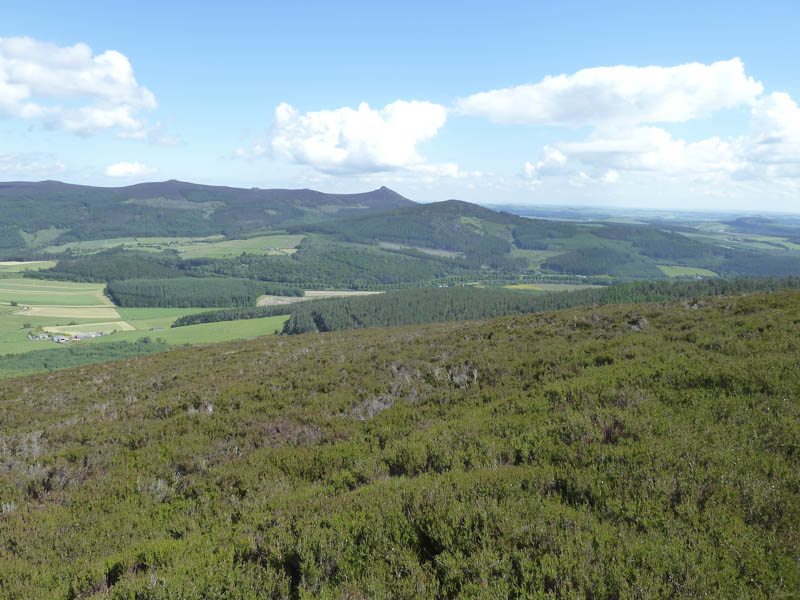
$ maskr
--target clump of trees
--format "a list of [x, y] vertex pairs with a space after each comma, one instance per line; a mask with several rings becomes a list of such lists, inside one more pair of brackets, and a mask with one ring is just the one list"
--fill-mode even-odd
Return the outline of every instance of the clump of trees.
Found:
[[75, 256], [68, 254], [60, 259], [55, 266], [49, 269], [25, 273], [25, 277], [66, 281], [89, 282], [105, 282], [132, 279], [185, 277], [186, 273], [180, 267], [181, 262], [175, 253], [152, 253], [137, 251], [127, 251], [119, 247], [97, 253]]

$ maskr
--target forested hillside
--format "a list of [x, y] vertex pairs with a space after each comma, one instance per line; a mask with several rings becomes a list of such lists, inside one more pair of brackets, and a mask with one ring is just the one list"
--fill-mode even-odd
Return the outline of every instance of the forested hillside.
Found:
[[638, 305], [604, 306], [491, 320], [259, 339], [164, 353], [102, 365], [0, 382], [0, 588], [6, 598], [206, 599], [415, 597], [424, 598], [791, 598], [800, 588], [800, 377], [800, 294], [794, 291]]
[[290, 315], [281, 332], [289, 335], [313, 332], [322, 332], [364, 328], [490, 318], [591, 305], [652, 302], [679, 299], [687, 299], [694, 302], [696, 298], [746, 292], [800, 289], [800, 278], [754, 279], [634, 282], [614, 286], [578, 288], [570, 291], [533, 294], [498, 288], [489, 289], [466, 287], [438, 289], [432, 288], [400, 291], [379, 295], [325, 299], [299, 304], [262, 307], [242, 307], [190, 314], [176, 320], [171, 327], [180, 327], [203, 323], [259, 318], [278, 315]]
[[[388, 289], [446, 283], [459, 279], [474, 281], [531, 274], [609, 278], [605, 282], [673, 277], [800, 277], [800, 248], [795, 221], [745, 218], [698, 227], [679, 221], [655, 220], [652, 224], [605, 221], [562, 221], [524, 217], [456, 200], [419, 205], [384, 187], [364, 194], [325, 194], [309, 190], [271, 190], [228, 188], [169, 181], [118, 188], [94, 188], [50, 182], [0, 184], [0, 210], [5, 218], [0, 230], [0, 259], [60, 261], [43, 276], [72, 282], [214, 274], [311, 288]], [[244, 244], [242, 252], [220, 252], [220, 247], [262, 237], [265, 243]], [[269, 239], [294, 238], [291, 244], [276, 249]], [[740, 229], [741, 235], [719, 232]]]
[[70, 241], [138, 236], [202, 236], [214, 234], [235, 235], [261, 228], [328, 219], [333, 215], [349, 215], [389, 210], [414, 203], [385, 187], [362, 194], [327, 194], [311, 190], [251, 189], [203, 185], [172, 180], [117, 188], [103, 188], [68, 184], [56, 181], [0, 183], [0, 212], [3, 216], [0, 250], [21, 252], [33, 245], [38, 234], [47, 234], [47, 243], [63, 244]]

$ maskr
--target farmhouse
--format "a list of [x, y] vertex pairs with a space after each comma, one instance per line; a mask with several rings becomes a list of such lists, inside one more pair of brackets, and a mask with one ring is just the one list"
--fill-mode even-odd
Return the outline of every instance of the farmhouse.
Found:
[[103, 332], [93, 332], [89, 333], [79, 333], [69, 336], [69, 335], [45, 333], [37, 334], [29, 333], [27, 337], [31, 340], [47, 340], [58, 343], [64, 343], [75, 340], [75, 341], [79, 341], [91, 339], [105, 335]]

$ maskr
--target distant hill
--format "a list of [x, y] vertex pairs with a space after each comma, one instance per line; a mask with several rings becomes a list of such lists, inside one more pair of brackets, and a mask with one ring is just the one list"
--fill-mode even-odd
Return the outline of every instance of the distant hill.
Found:
[[504, 212], [497, 212], [478, 205], [456, 200], [447, 201], [403, 207], [390, 211], [343, 220], [339, 219], [315, 224], [311, 226], [298, 226], [293, 230], [336, 235], [342, 241], [362, 243], [381, 242], [385, 245], [397, 245], [426, 252], [433, 250], [465, 255], [479, 263], [501, 266], [497, 259], [503, 261], [512, 248], [510, 241], [512, 229], [525, 223], [527, 219]]
[[250, 189], [205, 185], [171, 180], [113, 188], [74, 185], [56, 181], [0, 183], [0, 214], [4, 215], [0, 228], [1, 248], [23, 248], [39, 232], [50, 230], [48, 242], [59, 243], [87, 239], [100, 239], [131, 236], [193, 236], [218, 234], [235, 235], [265, 227], [273, 228], [291, 224], [314, 222], [330, 218], [365, 214], [415, 205], [412, 201], [385, 187], [359, 194], [329, 194], [307, 189]]
[[[257, 232], [286, 232], [302, 236], [291, 256], [227, 256], [223, 262], [174, 264], [174, 255], [152, 259], [195, 275], [244, 277], [303, 287], [361, 288], [367, 286], [441, 284], [451, 281], [480, 281], [488, 273], [506, 278], [524, 274], [606, 278], [602, 282], [670, 277], [773, 277], [800, 276], [800, 230], [789, 217], [779, 221], [754, 218], [712, 222], [674, 221], [661, 214], [650, 215], [656, 222], [621, 222], [615, 219], [558, 220], [521, 216], [457, 200], [418, 204], [385, 187], [361, 194], [329, 194], [307, 189], [251, 189], [203, 185], [172, 180], [117, 188], [80, 186], [51, 181], [35, 183], [13, 182], [0, 185], [0, 260], [50, 259], [44, 249], [84, 241], [107, 240], [106, 249], [125, 242], [124, 238], [170, 238], [221, 235], [229, 239], [251, 237]], [[114, 267], [115, 277], [126, 270]], [[80, 253], [98, 251], [91, 246]]]

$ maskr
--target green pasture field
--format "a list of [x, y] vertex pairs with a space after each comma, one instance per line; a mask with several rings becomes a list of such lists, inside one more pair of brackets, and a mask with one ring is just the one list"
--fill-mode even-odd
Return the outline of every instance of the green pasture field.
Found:
[[89, 284], [20, 278], [0, 279], [0, 302], [7, 303], [16, 302], [20, 305], [75, 306], [111, 306], [110, 302], [102, 293], [105, 286], [101, 284]]
[[522, 284], [511, 284], [503, 286], [504, 288], [517, 291], [544, 292], [553, 292], [570, 291], [578, 289], [599, 288], [604, 286], [589, 284], [533, 283], [524, 283]]
[[86, 324], [52, 327], [46, 327], [45, 331], [69, 335], [77, 333], [91, 333], [98, 332], [106, 334], [110, 334], [115, 332], [122, 331], [135, 330], [132, 325], [124, 321], [118, 320], [117, 321], [101, 322]]
[[0, 273], [20, 273], [27, 270], [38, 270], [50, 268], [56, 265], [56, 261], [26, 261], [24, 262], [0, 262]]
[[679, 266], [657, 265], [662, 272], [669, 277], [697, 276], [697, 275], [709, 277], [717, 277], [718, 275], [714, 271], [707, 269], [695, 267]]
[[116, 310], [120, 313], [121, 318], [140, 331], [146, 331], [152, 328], [162, 328], [167, 330], [177, 318], [184, 315], [207, 311], [207, 308], [120, 308]]
[[[180, 237], [176, 238], [162, 237], [117, 238], [101, 240], [83, 241], [48, 247], [43, 250], [53, 253], [61, 253], [70, 248], [73, 253], [92, 253], [120, 246], [126, 249], [157, 252], [168, 250], [176, 250], [182, 258], [217, 258], [237, 256], [244, 252], [252, 254], [277, 255], [294, 253], [296, 247], [305, 236], [301, 235], [264, 235], [241, 239], [225, 239], [220, 235], [205, 237]], [[265, 248], [274, 248], [266, 251]]]
[[47, 245], [55, 240], [68, 230], [51, 227], [52, 228], [39, 230], [31, 234], [20, 229], [20, 233], [24, 240], [28, 248], [35, 248]]
[[774, 243], [785, 247], [791, 250], [800, 250], [800, 244], [796, 244], [783, 237], [770, 236], [750, 234], [730, 234], [731, 236], [735, 236], [751, 243], [756, 244], [761, 244], [757, 247], [763, 246], [764, 249], [775, 249]]
[[[274, 317], [237, 322], [204, 324], [170, 329], [172, 323], [180, 316], [208, 310], [203, 308], [118, 308], [119, 319], [115, 320], [131, 325], [136, 330], [124, 331], [92, 340], [95, 344], [104, 341], [133, 341], [146, 335], [164, 338], [168, 343], [178, 345], [189, 343], [198, 344], [249, 338], [273, 333], [275, 329], [280, 329], [287, 317]], [[53, 342], [26, 339], [29, 332], [40, 332], [42, 328], [76, 326], [75, 331], [91, 332], [109, 330], [108, 322], [114, 320], [104, 317], [84, 318], [68, 317], [40, 317], [19, 312], [21, 307], [0, 304], [0, 355], [54, 348]], [[159, 327], [161, 331], [149, 331]], [[30, 328], [22, 327], [30, 324]]]
[[484, 221], [483, 226], [486, 232], [491, 235], [495, 235], [509, 241], [513, 241], [513, 235], [511, 229], [508, 225], [501, 224], [488, 221]]
[[[66, 326], [72, 323], [76, 323], [80, 325], [86, 325], [98, 322], [98, 319], [86, 319], [74, 318], [25, 316], [12, 313], [20, 309], [17, 307], [0, 306], [0, 355], [20, 353], [35, 350], [47, 349], [56, 346], [51, 342], [36, 340], [28, 340], [27, 335], [31, 332], [38, 332], [40, 328], [54, 326]], [[27, 324], [32, 327], [22, 329]]]
[[[273, 333], [275, 329], [280, 329], [287, 317], [270, 317], [271, 320], [257, 319], [239, 323], [217, 323], [192, 326], [171, 330], [170, 326], [178, 317], [207, 310], [203, 308], [117, 308], [119, 319], [104, 317], [82, 318], [70, 315], [59, 317], [43, 317], [19, 312], [22, 306], [0, 305], [0, 355], [19, 353], [56, 347], [51, 341], [26, 339], [29, 332], [37, 333], [44, 328], [73, 326], [75, 331], [89, 332], [114, 330], [108, 323], [113, 321], [122, 322], [136, 329], [128, 331], [122, 331], [92, 340], [93, 344], [108, 341], [134, 341], [146, 335], [164, 338], [169, 344], [180, 345], [188, 343], [198, 344], [252, 337]], [[56, 282], [43, 282], [48, 284], [55, 283], [55, 287], [61, 289], [65, 286], [81, 286], [82, 284], [60, 284]], [[83, 310], [75, 307], [74, 314], [78, 314]], [[4, 283], [11, 280], [0, 280], [0, 290]], [[23, 281], [37, 283], [37, 279]], [[149, 331], [159, 327], [161, 331]], [[87, 314], [93, 309], [84, 309]], [[27, 324], [31, 328], [23, 328]]]
[[130, 249], [159, 252], [167, 249], [180, 247], [185, 244], [215, 242], [224, 238], [220, 235], [205, 237], [129, 237], [82, 241], [58, 245], [52, 245], [44, 248], [44, 252], [55, 253], [61, 253], [69, 249], [75, 253], [91, 253], [120, 246]]
[[[105, 343], [124, 342], [133, 343], [147, 336], [154, 341], [160, 341], [171, 346], [198, 345], [241, 339], [248, 339], [272, 334], [281, 329], [288, 316], [281, 316], [233, 322], [207, 323], [160, 331], [136, 330], [120, 331], [89, 340], [59, 344], [43, 340], [29, 340], [24, 338], [30, 330], [20, 331], [11, 331], [4, 327], [9, 325], [0, 312], [0, 356], [39, 350], [65, 350], [86, 344], [98, 345], [99, 351]], [[48, 370], [42, 364], [39, 368], [27, 369], [23, 372], [7, 371], [0, 371], [0, 378], [13, 377]], [[75, 330], [92, 331], [112, 331], [110, 324], [96, 324], [97, 328], [87, 325], [78, 326]], [[6, 342], [3, 338], [13, 333], [22, 339], [17, 342]], [[102, 351], [88, 363], [104, 362]], [[174, 318], [166, 317], [167, 322], [171, 322]]]
[[[107, 341], [126, 341], [133, 342], [146, 335], [154, 339], [160, 338], [165, 340], [169, 345], [203, 344], [241, 339], [248, 339], [271, 334], [281, 329], [284, 323], [289, 317], [289, 315], [227, 322], [206, 323], [176, 328], [165, 327], [162, 331], [151, 331], [147, 328], [130, 331], [124, 331], [80, 343], [101, 343]], [[170, 317], [164, 319], [164, 323], [171, 323], [175, 319]], [[129, 321], [132, 325], [136, 326], [137, 321]]]
[[685, 233], [686, 236], [705, 242], [732, 248], [748, 250], [774, 250], [782, 248], [795, 251], [800, 250], [800, 245], [790, 242], [785, 238], [781, 237], [750, 234], [735, 233], [722, 231], [718, 232], [708, 231], [701, 233]]
[[[247, 239], [235, 239], [218, 241], [211, 243], [192, 243], [182, 244], [175, 247], [183, 258], [219, 258], [237, 256], [242, 253], [270, 255], [293, 254], [297, 246], [305, 236], [301, 235], [269, 235], [254, 237]], [[269, 251], [268, 248], [275, 248]]]
[[530, 250], [513, 247], [509, 255], [513, 258], [517, 258], [521, 257], [527, 260], [529, 269], [537, 269], [550, 258], [564, 253], [564, 250], [553, 251], [547, 250]]

